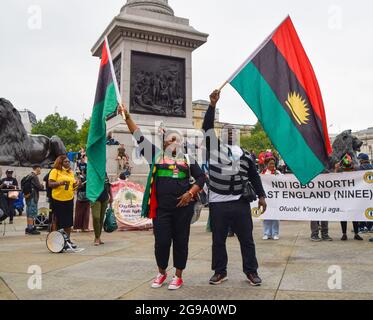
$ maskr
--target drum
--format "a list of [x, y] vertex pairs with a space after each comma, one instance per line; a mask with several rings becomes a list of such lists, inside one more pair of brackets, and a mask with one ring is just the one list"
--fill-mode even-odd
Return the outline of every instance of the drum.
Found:
[[49, 233], [46, 240], [46, 244], [49, 251], [53, 253], [62, 253], [65, 249], [67, 246], [68, 235], [62, 230], [58, 231], [56, 231]]
[[17, 200], [19, 196], [19, 192], [17, 191], [9, 191], [8, 194], [8, 198], [13, 200]]

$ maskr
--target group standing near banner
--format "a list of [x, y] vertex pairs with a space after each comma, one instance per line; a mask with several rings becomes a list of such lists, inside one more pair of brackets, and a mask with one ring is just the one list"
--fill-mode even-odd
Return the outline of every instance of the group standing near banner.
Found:
[[[212, 234], [212, 276], [209, 280], [210, 285], [219, 285], [228, 280], [228, 255], [226, 245], [227, 237], [236, 234], [240, 243], [244, 275], [251, 286], [262, 285], [253, 234], [253, 215], [263, 218], [263, 240], [280, 240], [280, 220], [298, 220], [311, 221], [311, 242], [330, 241], [328, 220], [338, 221], [353, 218], [354, 239], [358, 241], [364, 240], [358, 233], [364, 228], [373, 230], [373, 208], [363, 207], [372, 199], [373, 168], [367, 155], [360, 154], [361, 165], [359, 169], [367, 172], [365, 177], [355, 173], [348, 182], [336, 174], [356, 171], [350, 155], [346, 154], [336, 166], [334, 176], [318, 176], [329, 165], [329, 157], [332, 152], [323, 102], [315, 74], [289, 16], [244, 63], [219, 90], [212, 92], [203, 125], [205, 135], [202, 148], [206, 151], [206, 160], [202, 165], [207, 168], [208, 174], [202, 170], [196, 159], [191, 159], [180, 132], [161, 128], [161, 146], [147, 139], [122, 102], [115, 74], [107, 37], [103, 45], [99, 77], [89, 133], [87, 149], [88, 162], [84, 148], [78, 153], [71, 151], [57, 158], [53, 168], [45, 178], [49, 198], [56, 228], [65, 230], [70, 248], [78, 248], [70, 239], [71, 228], [88, 230], [89, 215], [91, 210], [95, 237], [94, 246], [101, 246], [105, 242], [101, 239], [105, 216], [114, 199], [106, 169], [106, 145], [119, 145], [106, 130], [106, 117], [118, 109], [138, 145], [140, 153], [148, 162], [150, 169], [142, 201], [141, 214], [147, 221], [152, 221], [154, 232], [154, 252], [158, 272], [150, 287], [157, 289], [165, 285], [168, 277], [167, 270], [172, 249], [175, 273], [167, 289], [178, 290], [184, 285], [183, 273], [187, 266], [191, 225], [196, 203], [203, 189], [208, 190], [209, 224]], [[237, 134], [231, 125], [224, 128], [222, 138], [218, 138], [215, 131], [215, 114], [221, 91], [227, 83], [231, 84], [255, 113], [276, 148], [282, 154], [281, 167], [290, 167], [295, 176], [284, 176], [277, 168], [280, 164], [279, 155], [267, 150], [259, 154], [259, 173], [256, 166], [256, 155], [241, 148], [238, 143]], [[41, 166], [35, 166], [30, 176], [33, 182], [30, 194], [26, 194], [27, 218], [26, 234], [39, 235], [32, 223], [36, 218], [39, 192], [43, 189], [38, 179]], [[6, 199], [1, 192], [0, 209], [8, 212], [11, 224], [14, 216], [14, 199], [9, 194], [18, 187], [18, 181], [12, 177], [13, 171], [8, 170], [0, 186], [8, 194]], [[350, 187], [343, 186], [342, 180], [355, 186], [348, 190], [361, 197], [360, 203], [353, 202], [345, 213], [336, 207], [337, 197]], [[118, 167], [127, 171], [120, 176], [126, 179], [130, 173], [129, 160], [124, 145], [120, 145], [117, 155]], [[347, 222], [341, 221], [342, 241], [347, 241]], [[78, 179], [74, 176], [75, 156], [79, 154]], [[75, 222], [73, 218], [75, 194], [77, 193]], [[365, 213], [365, 222], [355, 219]], [[359, 213], [351, 211], [363, 203]], [[318, 202], [316, 207], [311, 205], [311, 201]], [[129, 196], [132, 206], [133, 194]]]

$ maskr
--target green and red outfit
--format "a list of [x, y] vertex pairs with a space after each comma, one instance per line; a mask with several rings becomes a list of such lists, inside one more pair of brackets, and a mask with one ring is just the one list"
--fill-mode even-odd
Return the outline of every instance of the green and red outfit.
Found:
[[189, 191], [191, 187], [190, 182], [190, 174], [197, 181], [194, 183], [202, 189], [206, 181], [206, 177], [199, 165], [195, 161], [191, 161], [189, 175], [189, 167], [186, 159], [183, 154], [175, 158], [165, 156], [158, 148], [147, 140], [139, 129], [133, 134], [139, 145], [141, 155], [145, 157], [151, 167], [143, 204], [143, 216], [153, 219], [155, 242], [155, 254], [158, 267], [163, 270], [166, 270], [168, 266], [171, 244], [173, 244], [173, 255], [174, 267], [180, 270], [184, 270], [186, 266], [188, 255], [188, 249], [190, 230], [190, 226], [194, 211], [194, 207], [193, 202], [186, 207], [178, 208], [179, 198]]

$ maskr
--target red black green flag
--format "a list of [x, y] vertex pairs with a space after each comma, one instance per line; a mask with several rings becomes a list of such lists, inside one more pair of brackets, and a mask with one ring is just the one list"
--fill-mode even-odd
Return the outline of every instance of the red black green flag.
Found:
[[106, 117], [116, 111], [120, 96], [114, 70], [109, 47], [106, 37], [102, 51], [101, 61], [98, 81], [95, 99], [90, 125], [87, 148], [88, 165], [87, 172], [87, 196], [90, 201], [95, 202], [102, 192], [103, 192], [106, 172]]
[[332, 151], [329, 137], [326, 116], [322, 96], [315, 73], [289, 16], [272, 34], [260, 47], [238, 70], [228, 81], [237, 91], [254, 112], [274, 145], [300, 182], [306, 184], [323, 171], [328, 163], [328, 157]]

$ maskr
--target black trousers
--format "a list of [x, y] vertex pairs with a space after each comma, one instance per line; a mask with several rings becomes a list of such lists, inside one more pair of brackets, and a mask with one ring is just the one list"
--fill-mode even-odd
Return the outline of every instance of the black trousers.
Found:
[[66, 201], [61, 201], [53, 200], [53, 212], [55, 219], [56, 217], [57, 228], [58, 230], [63, 229], [65, 229], [73, 227], [73, 220], [74, 204], [74, 200]]
[[188, 251], [191, 221], [194, 213], [194, 205], [183, 208], [167, 209], [158, 209], [156, 218], [153, 221], [155, 240], [155, 255], [158, 267], [163, 270], [166, 270], [168, 266], [171, 246], [173, 244], [173, 255], [174, 267], [183, 271], [186, 267], [188, 256]]
[[[357, 234], [359, 233], [359, 222], [353, 222], [353, 225], [354, 233]], [[347, 222], [341, 222], [342, 233], [345, 234], [347, 234]]]
[[7, 198], [8, 212], [10, 222], [11, 221], [13, 221], [15, 215], [15, 211], [14, 204], [15, 200], [13, 199], [12, 199]]
[[258, 269], [258, 264], [256, 256], [255, 244], [253, 237], [253, 224], [250, 205], [242, 199], [238, 201], [221, 203], [210, 203], [210, 216], [213, 241], [212, 250], [212, 270], [219, 274], [227, 275], [227, 271], [228, 257], [226, 247], [226, 243], [229, 227], [231, 227], [233, 232], [236, 234], [240, 243], [243, 262], [243, 270], [245, 274], [252, 273], [256, 273]]

